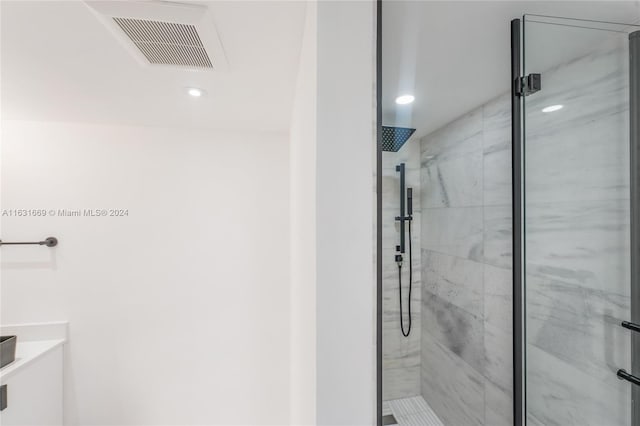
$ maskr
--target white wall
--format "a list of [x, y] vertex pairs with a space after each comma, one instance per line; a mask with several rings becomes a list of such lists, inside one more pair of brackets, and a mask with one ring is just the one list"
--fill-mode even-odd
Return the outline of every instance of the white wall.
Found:
[[253, 424], [286, 424], [289, 420], [289, 267], [288, 138], [286, 134], [222, 132], [59, 123], [2, 122], [2, 209], [128, 209], [129, 217], [1, 217], [3, 240], [35, 240], [52, 235], [61, 239], [56, 249], [40, 247], [3, 247], [2, 252], [2, 323], [70, 320], [70, 340], [66, 361], [66, 418], [68, 424]]
[[308, 425], [315, 424], [316, 414], [316, 177], [317, 49], [317, 2], [309, 1], [307, 5], [304, 36], [301, 52], [298, 78], [292, 118], [290, 139], [291, 267], [291, 422], [295, 425]]
[[375, 126], [375, 1], [350, 1], [318, 3], [317, 206], [317, 416], [318, 424], [369, 425], [375, 424], [375, 299], [374, 248], [375, 182], [374, 178]]

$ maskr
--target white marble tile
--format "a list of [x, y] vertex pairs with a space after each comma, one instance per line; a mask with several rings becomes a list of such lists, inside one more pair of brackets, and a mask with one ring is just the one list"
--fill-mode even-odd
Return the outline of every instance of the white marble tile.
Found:
[[480, 132], [459, 143], [457, 151], [453, 154], [447, 151], [440, 154], [428, 155], [422, 159], [421, 172], [422, 208], [477, 206], [482, 205], [483, 199], [482, 187], [483, 167], [482, 133]]
[[[630, 368], [630, 333], [619, 325], [622, 320], [629, 318], [629, 297], [581, 287], [577, 285], [528, 275], [527, 280], [527, 341], [537, 347], [574, 366], [604, 384], [615, 386], [618, 380], [612, 372], [620, 368]], [[530, 364], [530, 369], [543, 368], [545, 366]]]
[[421, 367], [388, 369], [383, 369], [383, 400], [390, 400], [414, 396], [420, 394], [420, 387]]
[[606, 200], [602, 201], [576, 202], [545, 204], [528, 204], [526, 214], [526, 247], [527, 257], [526, 268], [529, 273], [616, 294], [627, 294], [629, 290], [629, 201]]
[[484, 379], [480, 374], [456, 355], [447, 349], [434, 339], [429, 338], [422, 341], [423, 360], [422, 365], [422, 395], [445, 425], [460, 425], [471, 426], [484, 424]]
[[[391, 321], [383, 323], [383, 369], [394, 369], [419, 367], [421, 362], [420, 345], [420, 330], [421, 326], [419, 317], [412, 324], [411, 332], [408, 337], [403, 336], [401, 332], [399, 320], [391, 322]], [[408, 323], [405, 320], [405, 332]]]
[[[400, 314], [397, 309], [392, 313], [385, 313], [382, 324], [383, 368], [415, 367], [420, 365], [421, 311], [411, 311], [411, 324], [409, 321], [409, 314], [406, 309], [406, 300], [403, 314], [403, 322], [405, 333], [409, 331], [409, 336], [404, 336], [400, 327]], [[419, 302], [412, 302], [412, 307], [421, 304]]]
[[[399, 288], [397, 266], [393, 265], [392, 267], [394, 270], [389, 272], [389, 278], [383, 277], [383, 303], [385, 318], [391, 318], [395, 320], [399, 311]], [[420, 302], [421, 298], [421, 282], [418, 275], [417, 277], [414, 273], [413, 277], [411, 295], [412, 311], [419, 314], [421, 310]], [[409, 274], [405, 269], [408, 265], [404, 265], [402, 273], [402, 295], [403, 305], [406, 305], [409, 298]], [[416, 267], [414, 264], [414, 272]], [[404, 309], [406, 313], [406, 308], [402, 308]]]
[[627, 121], [628, 111], [622, 111], [605, 121], [597, 120], [550, 134], [531, 136], [527, 139], [526, 156], [526, 178], [525, 189], [528, 201], [534, 203], [616, 199], [629, 199], [629, 166], [628, 139], [620, 133], [627, 135], [629, 126]]
[[513, 385], [513, 345], [512, 334], [506, 332], [485, 322], [484, 327], [484, 340], [485, 362], [484, 376], [492, 383], [500, 388], [504, 393], [512, 393]]
[[479, 372], [484, 371], [484, 324], [481, 318], [473, 315], [439, 297], [432, 294], [427, 291], [423, 291], [422, 298], [422, 340], [425, 340], [425, 336], [429, 336], [436, 340], [450, 351]]
[[448, 208], [428, 209], [422, 210], [421, 237], [422, 248], [442, 253], [478, 261], [483, 260], [483, 230], [482, 207], [467, 207], [465, 208]]
[[512, 199], [511, 173], [512, 169], [511, 146], [511, 99], [509, 95], [504, 95], [483, 106], [483, 202], [484, 206], [499, 205], [511, 205]]
[[[629, 425], [629, 385], [615, 379], [615, 369], [629, 365], [629, 334], [618, 326], [619, 321], [628, 317], [629, 265], [628, 240], [628, 114], [626, 52], [608, 47], [543, 74], [545, 90], [527, 98], [526, 183], [527, 201], [526, 212], [527, 276], [529, 396], [531, 425]], [[422, 394], [434, 399], [433, 406], [446, 424], [457, 425], [511, 425], [512, 350], [512, 276], [511, 159], [510, 98], [507, 93], [422, 139], [420, 144], [422, 220], [421, 227], [422, 259]], [[482, 277], [482, 301], [468, 287], [477, 280], [467, 275], [469, 268], [442, 263], [444, 255], [485, 262]], [[566, 107], [556, 114], [542, 114], [541, 108], [558, 102]], [[468, 349], [482, 343], [485, 360], [477, 360]], [[475, 148], [482, 139], [482, 162], [478, 166]], [[447, 208], [464, 205], [482, 205], [482, 210]], [[479, 314], [482, 325], [475, 324], [468, 312]]]
[[422, 249], [422, 257], [421, 262], [422, 268], [423, 286], [425, 290], [458, 307], [480, 318], [483, 316], [483, 264], [469, 260]]
[[511, 205], [503, 205], [501, 206], [485, 206], [483, 210], [483, 248], [484, 262], [491, 265], [504, 268], [511, 268], [512, 262], [512, 209]]
[[[629, 143], [628, 78], [628, 68], [625, 64], [628, 54], [626, 49], [600, 51], [543, 74], [544, 89], [534, 96], [526, 97], [526, 189], [528, 201], [536, 203], [556, 201], [560, 202], [628, 198], [629, 169], [628, 152]], [[565, 105], [562, 110], [552, 113], [543, 113], [541, 108], [555, 104]]]
[[512, 141], [511, 128], [512, 123], [511, 108], [511, 94], [506, 92], [483, 105], [483, 145], [485, 152], [489, 151], [510, 150]]
[[[398, 268], [395, 258], [396, 253], [394, 249], [383, 249], [383, 266], [383, 286], [384, 296], [383, 305], [385, 312], [396, 312], [398, 304], [398, 283], [399, 279]], [[412, 272], [411, 277], [409, 273], [410, 266], [408, 253], [404, 253], [401, 271], [402, 285], [402, 291], [405, 296], [408, 294], [409, 280], [410, 277], [413, 289], [417, 289], [417, 291], [412, 291], [412, 301], [419, 301], [420, 293], [420, 289], [422, 284], [421, 273], [421, 257], [419, 252], [412, 253], [413, 261], [411, 267]], [[415, 307], [416, 312], [420, 312], [420, 306]]]
[[502, 389], [494, 385], [490, 381], [485, 381], [484, 385], [485, 397], [485, 420], [484, 424], [487, 426], [511, 426], [514, 424], [513, 419], [513, 400], [512, 393], [503, 391]]
[[612, 386], [607, 385], [578, 369], [570, 362], [563, 361], [529, 343], [527, 347], [527, 411], [546, 426], [627, 426], [631, 424], [630, 414], [631, 408], [630, 384], [619, 379]]
[[529, 412], [528, 411], [526, 415], [527, 421], [527, 426], [546, 426], [539, 420]]
[[[527, 134], [544, 132], [550, 134], [554, 133], [563, 128], [576, 127], [595, 120], [605, 122], [615, 111], [627, 108], [629, 100], [628, 87], [629, 82], [628, 51], [628, 39], [622, 34], [618, 40], [595, 47], [592, 53], [565, 64], [560, 64], [555, 68], [543, 72], [544, 89], [532, 96], [527, 97], [526, 106]], [[542, 114], [542, 108], [555, 104], [563, 104], [562, 114]], [[584, 90], [586, 86], [590, 90]]]
[[507, 333], [512, 333], [513, 320], [512, 315], [513, 302], [512, 298], [513, 284], [513, 274], [512, 270], [495, 267], [491, 265], [485, 264], [483, 269], [484, 281], [484, 293], [483, 298], [484, 318], [485, 322], [502, 330]]
[[421, 139], [421, 164], [430, 157], [438, 155], [441, 159], [454, 158], [467, 152], [470, 146], [464, 142], [470, 138], [482, 132], [483, 127], [482, 118], [482, 109], [476, 109], [455, 120], [447, 125], [435, 131]]
[[493, 151], [485, 151], [483, 157], [483, 187], [484, 205], [488, 206], [495, 205], [511, 205], [512, 199], [512, 187], [511, 164], [512, 162], [510, 149], [501, 149]]
[[[629, 425], [629, 385], [616, 379], [615, 370], [629, 363], [629, 335], [618, 326], [620, 320], [628, 316], [629, 267], [628, 238], [628, 105], [626, 51], [608, 47], [543, 73], [544, 90], [526, 100], [526, 170], [527, 330], [528, 407], [532, 425]], [[541, 113], [542, 107], [563, 103], [564, 109], [552, 114]]]

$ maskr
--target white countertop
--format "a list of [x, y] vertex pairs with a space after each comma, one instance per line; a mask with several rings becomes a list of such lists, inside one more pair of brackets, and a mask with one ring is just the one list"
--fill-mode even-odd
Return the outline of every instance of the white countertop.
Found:
[[17, 335], [16, 354], [16, 359], [11, 363], [0, 369], [0, 382], [4, 384], [7, 378], [47, 353], [64, 344], [67, 340], [67, 334], [68, 322], [64, 321], [57, 321], [53, 322], [12, 324], [4, 324], [0, 325], [0, 333], [5, 336]]
[[48, 352], [65, 343], [65, 339], [54, 339], [50, 340], [37, 340], [20, 342], [20, 340], [17, 341], [16, 350], [16, 360], [0, 369], [0, 382], [4, 383], [7, 378], [22, 368]]

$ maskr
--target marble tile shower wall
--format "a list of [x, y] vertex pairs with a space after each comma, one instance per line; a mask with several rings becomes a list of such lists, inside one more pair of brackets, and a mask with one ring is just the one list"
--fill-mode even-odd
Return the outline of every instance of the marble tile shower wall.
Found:
[[[411, 138], [397, 153], [383, 152], [383, 288], [384, 292], [383, 309], [383, 400], [390, 400], [420, 395], [420, 373], [421, 303], [420, 228], [421, 224], [420, 183], [420, 140]], [[406, 187], [413, 187], [414, 201], [414, 219], [412, 227], [413, 288], [411, 302], [413, 323], [410, 335], [406, 338], [402, 335], [400, 327], [398, 288], [398, 270], [395, 261], [395, 247], [399, 242], [399, 227], [394, 218], [399, 215], [399, 175], [395, 170], [395, 166], [403, 162], [406, 166]], [[407, 316], [406, 305], [408, 294], [408, 250], [404, 257], [402, 284], [404, 305], [405, 325]]]
[[[617, 324], [629, 314], [628, 247], [628, 126], [626, 50], [619, 45], [600, 47], [591, 54], [543, 73], [544, 90], [527, 99], [527, 334], [527, 412], [531, 424], [560, 425], [630, 425], [629, 386], [615, 378], [615, 368], [629, 367], [629, 336]], [[421, 393], [445, 425], [512, 425], [512, 359], [510, 98], [505, 94], [421, 139], [422, 273]], [[540, 113], [542, 107], [557, 103], [566, 104], [562, 114], [548, 115]]]
[[[617, 324], [629, 317], [630, 302], [629, 201], [629, 166], [628, 51], [626, 34], [605, 45], [599, 46], [590, 54], [543, 74], [546, 89], [528, 98], [526, 164], [527, 182], [527, 335], [528, 417], [543, 425], [622, 426], [631, 424], [630, 385], [616, 378], [616, 368], [630, 368], [630, 333]], [[562, 114], [545, 114], [540, 111], [546, 105], [564, 103]]]
[[421, 139], [421, 196], [422, 218], [421, 238], [422, 276], [421, 393], [446, 425], [512, 425], [512, 408], [511, 229], [511, 201], [510, 96], [502, 96]]

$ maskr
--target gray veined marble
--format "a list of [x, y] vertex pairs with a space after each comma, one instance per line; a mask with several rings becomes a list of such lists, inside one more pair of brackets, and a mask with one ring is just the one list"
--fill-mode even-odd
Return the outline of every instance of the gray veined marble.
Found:
[[481, 132], [483, 127], [481, 109], [477, 109], [463, 116], [426, 136], [421, 139], [421, 158], [423, 166], [425, 160], [432, 156], [437, 156], [442, 159], [451, 158], [455, 158], [469, 152], [469, 149], [473, 147], [466, 143], [471, 137]]
[[422, 323], [423, 337], [429, 335], [466, 363], [479, 372], [484, 372], [484, 326], [482, 318], [473, 315], [437, 296], [432, 294], [425, 290], [422, 296]]
[[486, 323], [503, 331], [508, 334], [512, 334], [512, 314], [513, 302], [512, 298], [513, 282], [513, 274], [511, 269], [504, 269], [485, 264], [483, 269], [484, 293], [483, 308], [484, 306], [484, 319]]
[[609, 120], [588, 122], [558, 131], [552, 135], [534, 134], [529, 136], [525, 154], [527, 158], [525, 170], [527, 177], [525, 185], [528, 202], [534, 203], [621, 199], [629, 199], [628, 152], [628, 140], [625, 136], [629, 127], [627, 110], [609, 116]]
[[422, 209], [422, 248], [454, 256], [480, 261], [483, 257], [483, 236], [482, 207], [466, 207], [462, 208]]
[[421, 369], [418, 365], [417, 367], [387, 368], [383, 368], [383, 399], [386, 401], [401, 398], [414, 396], [420, 393], [420, 383]]
[[458, 425], [471, 426], [484, 424], [484, 378], [473, 368], [466, 363], [459, 357], [429, 335], [424, 336], [422, 342], [422, 350], [423, 358], [431, 361], [422, 363], [422, 394], [437, 415], [445, 425]]
[[512, 209], [510, 205], [503, 205], [501, 206], [485, 206], [483, 210], [483, 250], [484, 262], [488, 264], [503, 268], [511, 268], [512, 262]]
[[[612, 39], [594, 48], [592, 53], [543, 72], [544, 89], [526, 100], [527, 140], [530, 135], [546, 134], [552, 136], [566, 129], [581, 126], [588, 123], [597, 122], [606, 125], [611, 116], [628, 108], [629, 96], [628, 87], [629, 81], [628, 58], [628, 38], [621, 34], [617, 40]], [[547, 114], [542, 112], [543, 107], [558, 103], [565, 106], [561, 114]], [[628, 131], [625, 135], [619, 134], [628, 138]], [[584, 90], [586, 86], [590, 90]]]
[[604, 384], [617, 387], [619, 381], [614, 373], [619, 368], [628, 368], [630, 364], [630, 344], [629, 333], [619, 325], [621, 321], [629, 317], [629, 300], [628, 295], [611, 294], [604, 291], [585, 288], [578, 285], [529, 275], [527, 279], [527, 342], [566, 362]]
[[422, 250], [422, 258], [421, 263], [422, 267], [423, 285], [424, 290], [480, 318], [483, 314], [483, 265], [474, 261], [427, 250]]
[[485, 322], [484, 327], [484, 375], [486, 379], [506, 393], [511, 394], [513, 389], [513, 354], [512, 350], [513, 346], [512, 334]]
[[511, 426], [514, 424], [513, 419], [513, 402], [511, 392], [506, 392], [499, 388], [489, 381], [484, 381], [485, 407], [485, 419], [484, 424], [488, 426]]
[[[400, 329], [400, 321], [398, 316], [393, 320], [388, 320], [383, 323], [383, 343], [386, 338], [383, 350], [383, 367], [390, 369], [420, 367], [420, 356], [420, 314], [418, 313], [412, 324], [411, 334], [407, 337], [403, 336]], [[405, 327], [408, 324], [405, 318]]]
[[[629, 238], [628, 81], [626, 35], [601, 33], [613, 42], [595, 46], [592, 53], [543, 73], [544, 90], [526, 99], [525, 184], [526, 201], [525, 212], [527, 331], [527, 413], [534, 424], [555, 425], [601, 425], [614, 426], [630, 424], [630, 386], [615, 377], [616, 368], [629, 368], [629, 334], [618, 325], [621, 320], [629, 317]], [[554, 104], [565, 105], [558, 113], [544, 114], [542, 108]]]
[[613, 293], [624, 294], [629, 292], [629, 208], [628, 201], [604, 200], [545, 204], [527, 204], [526, 209], [526, 240], [527, 260], [526, 265], [528, 273]]
[[[622, 37], [597, 47], [593, 53], [543, 74], [545, 89], [527, 99], [525, 154], [527, 158], [526, 165], [526, 191], [528, 200], [533, 203], [557, 201], [561, 202], [628, 198], [629, 97], [628, 92], [627, 41]], [[563, 104], [564, 108], [555, 114], [542, 113], [542, 108], [553, 104]]]
[[512, 198], [511, 174], [510, 173], [512, 160], [511, 155], [511, 98], [506, 94], [486, 104], [483, 108], [484, 125], [483, 130], [483, 202], [484, 206], [503, 205], [511, 206]]
[[[629, 334], [617, 324], [629, 315], [628, 77], [624, 36], [611, 42], [595, 46], [590, 54], [543, 72], [544, 90], [526, 98], [525, 184], [526, 200], [526, 257], [528, 420], [532, 425], [621, 426], [630, 424], [630, 386], [614, 377], [616, 368], [630, 368]], [[444, 424], [460, 426], [475, 425], [503, 426], [513, 423], [512, 402], [512, 258], [511, 99], [507, 92], [421, 139], [419, 165], [412, 160], [410, 167], [420, 167], [421, 324], [420, 335], [420, 391]], [[542, 114], [542, 108], [553, 104], [564, 104], [560, 113]], [[405, 353], [415, 358], [415, 346]]]
[[629, 384], [617, 379], [613, 387], [606, 384], [575, 367], [573, 363], [564, 361], [529, 343], [527, 347], [527, 405], [528, 413], [535, 417], [542, 424], [549, 426], [626, 426], [631, 424], [630, 389]]
[[511, 97], [507, 88], [504, 93], [482, 106], [483, 120], [483, 147], [486, 152], [491, 152], [503, 150], [510, 150], [512, 141], [511, 138]]
[[445, 425], [486, 425], [499, 426], [512, 424], [512, 408], [511, 385], [512, 380], [511, 305], [511, 163], [510, 96], [501, 96], [422, 139], [421, 161], [422, 219], [421, 227], [422, 267], [422, 392]]
[[447, 152], [422, 156], [421, 180], [422, 195], [424, 199], [423, 208], [477, 206], [482, 205], [482, 169], [483, 165], [482, 138], [482, 133], [480, 132], [459, 143], [456, 154]]

